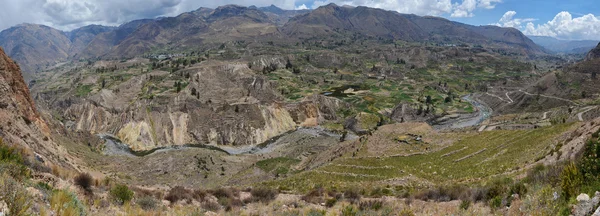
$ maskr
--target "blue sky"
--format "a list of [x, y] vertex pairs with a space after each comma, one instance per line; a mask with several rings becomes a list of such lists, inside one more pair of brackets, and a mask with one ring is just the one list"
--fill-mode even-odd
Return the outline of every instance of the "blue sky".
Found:
[[0, 16], [0, 30], [23, 23], [31, 23], [42, 24], [67, 31], [86, 25], [95, 24], [116, 26], [129, 21], [144, 18], [153, 18], [163, 16], [173, 16], [202, 7], [214, 8], [227, 4], [266, 6], [273, 4], [285, 9], [293, 9], [303, 7], [313, 9], [321, 5], [332, 3], [340, 5], [365, 6], [421, 15], [428, 15], [439, 16], [456, 21], [474, 25], [487, 25], [491, 24], [506, 27], [514, 27], [529, 35], [539, 35], [550, 36], [562, 39], [587, 39], [600, 40], [600, 0], [595, 0], [0, 0], [0, 4], [4, 9]]

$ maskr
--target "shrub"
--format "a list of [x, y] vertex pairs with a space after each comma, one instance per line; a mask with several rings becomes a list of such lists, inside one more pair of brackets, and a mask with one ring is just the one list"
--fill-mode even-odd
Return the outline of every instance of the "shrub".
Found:
[[471, 201], [469, 200], [462, 200], [459, 207], [461, 209], [466, 210], [470, 207], [471, 203]]
[[489, 200], [493, 199], [497, 197], [503, 197], [508, 190], [508, 189], [507, 185], [511, 185], [512, 184], [512, 180], [507, 178], [503, 179], [497, 179], [492, 182], [488, 187], [488, 192], [485, 199]]
[[380, 187], [373, 189], [370, 194], [371, 197], [379, 198], [386, 195], [390, 195], [391, 193], [391, 191], [389, 189], [385, 188], [378, 188]]
[[129, 201], [133, 198], [133, 191], [131, 191], [126, 185], [122, 185], [118, 184], [111, 188], [110, 193], [111, 196], [115, 202], [121, 205]]
[[177, 187], [173, 187], [165, 197], [165, 201], [166, 200], [170, 201], [171, 204], [174, 204], [181, 200], [186, 200], [189, 202], [191, 202], [193, 200], [193, 196], [192, 191], [189, 190], [181, 186], [175, 186]]
[[564, 168], [562, 173], [561, 176], [561, 188], [563, 192], [564, 198], [568, 200], [569, 198], [577, 195], [579, 189], [582, 184], [583, 180], [581, 174], [580, 174], [578, 169], [574, 163], [570, 163]]
[[329, 208], [334, 207], [338, 200], [334, 198], [329, 198], [331, 199], [327, 199], [325, 203], [325, 206]]
[[324, 216], [326, 215], [326, 211], [324, 210], [310, 209], [307, 213], [306, 215], [309, 216]]
[[256, 189], [252, 189], [251, 194], [254, 201], [259, 201], [264, 203], [268, 203], [276, 199], [278, 193], [276, 190], [268, 188], [254, 188]]
[[409, 208], [404, 208], [403, 211], [402, 209], [398, 215], [401, 216], [415, 216], [415, 215], [412, 210], [408, 209]]
[[488, 193], [488, 189], [486, 188], [481, 187], [477, 187], [477, 188], [472, 189], [471, 194], [471, 200], [474, 202], [486, 201], [486, 196]]
[[0, 174], [4, 173], [19, 181], [29, 177], [30, 176], [30, 172], [28, 168], [20, 164], [19, 164], [12, 162], [2, 162], [4, 163], [0, 163]]
[[469, 188], [462, 186], [455, 186], [447, 187], [441, 186], [439, 187], [418, 192], [415, 196], [415, 198], [426, 201], [429, 200], [434, 200], [440, 202], [444, 202], [454, 200], [464, 199], [470, 197], [471, 190]]
[[8, 146], [3, 143], [3, 140], [0, 139], [0, 161], [5, 162], [13, 162], [19, 164], [23, 164], [24, 161], [20, 150], [16, 148]]
[[32, 204], [31, 199], [27, 191], [23, 186], [10, 176], [3, 174], [0, 178], [0, 197], [6, 204], [8, 208], [11, 215], [26, 215], [28, 212]]
[[369, 210], [373, 210], [377, 211], [381, 209], [383, 206], [383, 202], [380, 200], [370, 200], [368, 201], [364, 201], [360, 202], [359, 207], [360, 210], [362, 211]]
[[207, 192], [203, 190], [198, 189], [193, 191], [193, 198], [199, 202], [203, 202], [208, 195], [208, 193]]
[[361, 194], [355, 189], [349, 189], [344, 192], [344, 198], [348, 200], [350, 202], [354, 204], [355, 203], [359, 202], [361, 198]]
[[532, 184], [550, 184], [555, 185], [560, 182], [560, 175], [562, 172], [563, 167], [558, 165], [546, 166], [542, 164], [538, 164], [528, 171], [527, 178], [526, 177], [527, 182], [531, 183]]
[[502, 198], [498, 196], [497, 196], [493, 198], [489, 201], [489, 205], [492, 209], [496, 209], [501, 207], [502, 203]]
[[341, 212], [341, 215], [346, 216], [354, 216], [358, 215], [358, 211], [353, 205], [349, 205], [345, 207], [344, 207]]
[[232, 197], [228, 198], [227, 197], [223, 197], [218, 199], [219, 204], [220, 204], [224, 207], [226, 211], [230, 211], [233, 210], [234, 207], [239, 207], [243, 205], [243, 203], [238, 199]]
[[321, 203], [322, 201], [322, 196], [324, 192], [323, 188], [319, 187], [316, 188], [310, 191], [300, 199], [304, 200], [305, 202], [312, 203]]
[[221, 209], [221, 205], [218, 203], [214, 201], [210, 200], [203, 202], [201, 205], [202, 208], [206, 210], [216, 212], [220, 210]]
[[218, 189], [211, 191], [209, 191], [212, 195], [219, 199], [222, 198], [233, 198], [234, 196], [234, 192], [231, 190], [233, 189], [223, 188], [218, 188]]
[[[146, 197], [144, 196], [152, 197], [159, 200], [163, 198], [163, 195], [161, 191], [157, 190], [151, 190], [138, 187], [136, 187], [132, 188], [137, 197]], [[100, 183], [99, 181], [98, 184]]]
[[527, 192], [527, 188], [523, 182], [518, 182], [514, 184], [513, 184], [510, 189], [510, 195], [514, 194], [518, 194], [520, 196], [524, 196]]
[[144, 196], [144, 197], [137, 199], [136, 202], [142, 209], [146, 210], [146, 211], [155, 209], [157, 204], [157, 202], [153, 197], [149, 196]]
[[70, 192], [63, 190], [56, 190], [53, 194], [50, 200], [50, 205], [53, 211], [58, 215], [85, 215], [85, 208], [83, 204], [79, 201], [75, 195]]
[[86, 173], [81, 173], [74, 178], [74, 182], [76, 186], [78, 186], [82, 189], [87, 192], [91, 192], [92, 191], [91, 188], [93, 180], [92, 176], [90, 174]]

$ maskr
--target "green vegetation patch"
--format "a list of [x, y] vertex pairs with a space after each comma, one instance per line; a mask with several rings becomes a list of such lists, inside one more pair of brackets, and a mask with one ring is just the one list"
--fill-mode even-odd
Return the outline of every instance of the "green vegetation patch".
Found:
[[91, 93], [92, 91], [93, 85], [81, 85], [77, 87], [75, 95], [79, 97], [84, 97]]
[[285, 174], [289, 173], [289, 171], [290, 167], [300, 162], [300, 161], [301, 160], [284, 157], [280, 157], [276, 158], [273, 158], [260, 161], [256, 163], [257, 166], [264, 171], [270, 173], [281, 174]]

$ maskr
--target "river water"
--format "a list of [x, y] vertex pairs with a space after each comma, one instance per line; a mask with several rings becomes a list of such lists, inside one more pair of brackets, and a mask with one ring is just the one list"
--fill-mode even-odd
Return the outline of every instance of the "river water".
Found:
[[475, 112], [470, 114], [460, 114], [455, 118], [450, 119], [442, 122], [439, 122], [433, 125], [434, 129], [440, 130], [449, 129], [456, 129], [467, 128], [479, 125], [491, 117], [493, 112], [491, 108], [484, 104], [474, 99], [472, 95], [467, 95], [462, 97], [463, 100], [471, 103], [475, 110]]
[[[190, 144], [179, 146], [161, 147], [146, 151], [133, 151], [128, 145], [123, 143], [121, 140], [114, 136], [109, 134], [97, 134], [101, 139], [105, 140], [104, 154], [109, 155], [117, 155], [134, 156], [143, 157], [158, 152], [187, 149], [192, 148], [201, 148], [223, 152], [230, 155], [251, 154], [262, 154], [272, 152], [277, 146], [281, 145], [281, 138], [292, 134], [316, 137], [329, 137], [340, 138], [341, 135], [328, 131], [320, 127], [316, 127], [306, 128], [302, 127], [295, 130], [280, 135], [258, 145], [237, 147], [231, 146], [219, 146], [200, 144]], [[346, 138], [346, 140], [355, 140], [359, 138], [356, 135], [349, 133]]]

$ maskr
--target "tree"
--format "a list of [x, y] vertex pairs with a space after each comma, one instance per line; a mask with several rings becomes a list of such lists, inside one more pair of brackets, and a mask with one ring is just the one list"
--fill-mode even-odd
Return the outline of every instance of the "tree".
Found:
[[181, 91], [182, 87], [182, 86], [181, 82], [177, 81], [174, 85], [175, 89], [176, 87], [176, 92], [179, 93]]
[[445, 98], [445, 103], [449, 103], [452, 102], [452, 98], [453, 97], [449, 96]]
[[428, 95], [426, 98], [426, 104], [432, 104], [432, 100], [431, 96]]

